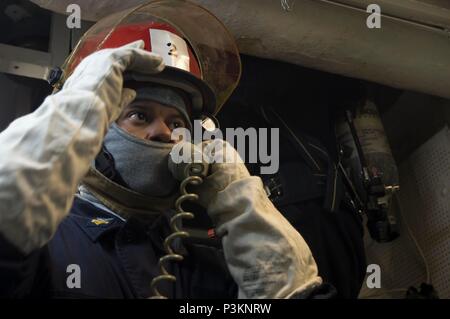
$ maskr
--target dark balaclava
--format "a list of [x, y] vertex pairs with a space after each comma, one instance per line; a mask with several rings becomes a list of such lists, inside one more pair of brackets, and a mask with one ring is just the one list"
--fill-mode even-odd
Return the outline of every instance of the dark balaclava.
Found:
[[[114, 122], [105, 137], [104, 142], [104, 146], [114, 159], [115, 170], [119, 173], [121, 178], [125, 182], [127, 187], [141, 194], [158, 197], [163, 197], [173, 193], [176, 189], [178, 184], [168, 169], [168, 156], [174, 144], [147, 140], [133, 136], [121, 128]], [[175, 108], [184, 116], [189, 129], [191, 127], [191, 123], [188, 112], [186, 100], [176, 91], [168, 87], [144, 87], [136, 90], [137, 94], [136, 99], [133, 103], [140, 100], [152, 100], [166, 106]]]

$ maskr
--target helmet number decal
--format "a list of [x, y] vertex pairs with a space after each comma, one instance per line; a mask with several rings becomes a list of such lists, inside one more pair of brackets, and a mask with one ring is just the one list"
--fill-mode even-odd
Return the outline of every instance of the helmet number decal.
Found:
[[164, 30], [150, 29], [150, 35], [151, 51], [160, 55], [161, 55], [166, 65], [177, 68], [182, 69], [189, 72], [190, 70], [189, 57], [189, 53], [187, 44], [185, 40], [179, 36], [171, 32]]

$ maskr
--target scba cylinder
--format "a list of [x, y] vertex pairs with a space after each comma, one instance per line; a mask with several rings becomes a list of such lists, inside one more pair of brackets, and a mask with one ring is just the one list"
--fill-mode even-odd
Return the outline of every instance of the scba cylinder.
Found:
[[[381, 178], [382, 182], [387, 190], [397, 190], [399, 187], [399, 179], [397, 166], [393, 157], [391, 150], [378, 109], [372, 98], [367, 98], [364, 102], [355, 109], [353, 121], [358, 139], [362, 149], [368, 170], [372, 176], [376, 176]], [[363, 181], [361, 162], [349, 124], [343, 117], [338, 122], [336, 128], [338, 140], [343, 150], [343, 164], [356, 186], [360, 194], [365, 194], [365, 189]]]

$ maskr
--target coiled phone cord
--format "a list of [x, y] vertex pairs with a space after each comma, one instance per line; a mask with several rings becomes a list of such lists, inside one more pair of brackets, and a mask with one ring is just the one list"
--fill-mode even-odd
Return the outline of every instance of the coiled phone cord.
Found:
[[149, 299], [167, 299], [167, 297], [161, 294], [158, 288], [158, 284], [163, 281], [176, 282], [176, 277], [168, 272], [166, 268], [167, 263], [172, 262], [181, 262], [185, 258], [181, 255], [176, 253], [172, 248], [172, 244], [176, 238], [186, 238], [190, 236], [189, 233], [178, 227], [178, 223], [184, 219], [194, 219], [194, 214], [183, 209], [182, 204], [187, 201], [197, 201], [199, 197], [196, 193], [190, 193], [185, 189], [189, 185], [199, 185], [203, 183], [203, 179], [202, 174], [205, 170], [205, 164], [201, 163], [190, 163], [185, 167], [184, 172], [185, 179], [180, 183], [180, 196], [175, 203], [176, 214], [170, 219], [170, 226], [172, 233], [164, 239], [164, 249], [167, 254], [160, 258], [158, 264], [161, 274], [153, 279], [151, 283], [151, 289], [153, 296]]

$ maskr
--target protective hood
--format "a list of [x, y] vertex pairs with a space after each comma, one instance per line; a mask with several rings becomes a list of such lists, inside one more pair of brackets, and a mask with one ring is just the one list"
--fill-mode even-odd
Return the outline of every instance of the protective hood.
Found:
[[117, 124], [113, 123], [104, 139], [104, 147], [113, 158], [113, 168], [120, 176], [123, 185], [117, 183], [101, 173], [92, 165], [82, 184], [87, 188], [88, 192], [95, 196], [102, 204], [121, 215], [159, 213], [164, 212], [173, 207], [178, 193], [178, 183], [169, 171], [168, 164], [168, 158], [174, 144], [143, 140], [132, 135], [120, 128]]

